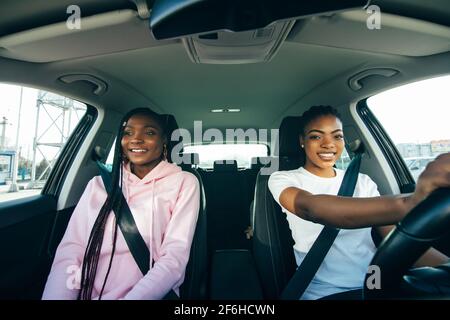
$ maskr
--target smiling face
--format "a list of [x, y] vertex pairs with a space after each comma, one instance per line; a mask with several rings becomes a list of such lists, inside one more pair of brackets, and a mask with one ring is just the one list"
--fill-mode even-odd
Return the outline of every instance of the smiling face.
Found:
[[157, 165], [162, 159], [163, 150], [165, 142], [165, 138], [163, 135], [163, 131], [158, 122], [149, 115], [143, 114], [136, 114], [128, 119], [121, 142], [122, 150], [123, 153], [131, 164], [132, 172], [136, 174], [141, 179]]
[[303, 134], [300, 138], [300, 142], [304, 147], [306, 158], [305, 169], [319, 176], [326, 177], [331, 177], [335, 176], [333, 166], [340, 157], [345, 147], [341, 121], [333, 115], [323, 115], [314, 119], [307, 124], [304, 130]]

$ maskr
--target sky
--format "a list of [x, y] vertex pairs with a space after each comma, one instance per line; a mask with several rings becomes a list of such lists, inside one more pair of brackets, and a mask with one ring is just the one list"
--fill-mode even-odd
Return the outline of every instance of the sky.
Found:
[[420, 143], [429, 142], [433, 140], [450, 139], [450, 75], [437, 78], [429, 79], [395, 88], [379, 94], [368, 99], [368, 106], [382, 124], [385, 129], [395, 143]]
[[[421, 143], [433, 140], [450, 139], [450, 75], [405, 85], [379, 94], [368, 99], [369, 106], [396, 144], [401, 143]], [[36, 101], [38, 90], [24, 87], [22, 101], [19, 144], [22, 148], [21, 153], [22, 157], [32, 158], [32, 146], [36, 125]], [[17, 128], [17, 123], [20, 101], [20, 86], [0, 84], [0, 120], [6, 116], [9, 123], [6, 127], [6, 139], [8, 147], [14, 147]], [[49, 115], [43, 109], [40, 115], [38, 135], [41, 135], [51, 122]], [[47, 142], [58, 142], [62, 135], [54, 128], [45, 133], [41, 140]], [[55, 153], [56, 148], [46, 147], [40, 148], [51, 156]], [[49, 113], [55, 118], [61, 112], [48, 106]], [[77, 116], [73, 116], [71, 127], [73, 129], [77, 120]], [[39, 162], [42, 156], [38, 153], [37, 158]], [[60, 126], [63, 120], [58, 119]], [[66, 130], [68, 125], [66, 120]], [[0, 126], [0, 136], [2, 127]]]
[[[3, 122], [3, 117], [7, 117], [7, 124], [5, 130], [6, 141], [5, 142], [7, 149], [14, 149], [16, 144], [17, 126], [20, 109], [20, 125], [18, 146], [22, 147], [21, 152], [21, 156], [25, 158], [32, 159], [33, 151], [33, 140], [36, 134], [37, 104], [38, 89], [24, 87], [22, 98], [22, 103], [20, 108], [21, 87], [16, 85], [0, 84], [0, 121]], [[63, 127], [62, 111], [47, 104], [46, 110], [41, 108], [37, 134], [40, 138], [39, 141], [44, 142], [56, 143], [61, 141], [61, 133], [55, 126], [47, 130], [52, 122], [51, 118], [56, 119], [61, 130]], [[71, 132], [84, 112], [78, 111], [78, 115], [72, 114], [69, 128], [68, 113], [66, 115], [64, 133], [66, 137], [70, 128]], [[58, 149], [54, 147], [42, 146], [39, 148], [46, 156], [52, 158]], [[44, 159], [38, 151], [36, 157], [38, 161]], [[3, 125], [0, 125], [0, 136], [2, 135]]]

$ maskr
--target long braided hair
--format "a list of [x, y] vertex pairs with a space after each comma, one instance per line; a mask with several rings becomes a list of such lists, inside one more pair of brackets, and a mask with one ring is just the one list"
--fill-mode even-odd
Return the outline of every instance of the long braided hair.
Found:
[[[117, 221], [120, 217], [122, 202], [122, 183], [124, 155], [122, 150], [121, 141], [124, 134], [124, 129], [128, 120], [133, 116], [139, 114], [149, 116], [157, 122], [161, 129], [163, 140], [167, 135], [167, 120], [161, 115], [147, 108], [138, 108], [130, 111], [121, 120], [115, 145], [111, 179], [112, 183], [112, 192], [108, 194], [106, 200], [101, 208], [92, 228], [88, 241], [83, 260], [81, 278], [81, 285], [77, 300], [91, 300], [102, 245], [104, 236], [106, 223], [108, 218], [112, 211], [119, 214], [115, 222], [113, 240], [113, 245], [108, 267], [99, 296], [99, 300], [101, 299], [107, 279], [109, 275], [116, 246], [118, 226]], [[160, 158], [163, 158], [163, 153]]]

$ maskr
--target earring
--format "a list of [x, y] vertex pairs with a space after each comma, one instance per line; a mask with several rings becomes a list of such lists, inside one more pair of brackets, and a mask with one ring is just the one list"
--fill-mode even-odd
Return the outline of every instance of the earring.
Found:
[[304, 145], [302, 143], [301, 148], [304, 148]]
[[167, 160], [167, 146], [165, 143], [163, 146], [163, 159], [166, 160]]

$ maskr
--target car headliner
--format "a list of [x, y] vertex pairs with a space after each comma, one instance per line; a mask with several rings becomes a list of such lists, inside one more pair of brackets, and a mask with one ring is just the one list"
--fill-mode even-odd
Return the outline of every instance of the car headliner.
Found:
[[[22, 40], [29, 35], [35, 37], [45, 34], [44, 26], [57, 23], [64, 24], [67, 18], [66, 7], [74, 1], [23, 1], [3, 1], [0, 5], [0, 67], [2, 71], [0, 81], [25, 84], [61, 93], [98, 107], [122, 111], [139, 106], [149, 106], [160, 112], [175, 114], [180, 126], [191, 129], [194, 120], [202, 120], [204, 128], [275, 128], [284, 116], [299, 113], [312, 104], [332, 104], [338, 107], [368, 96], [380, 90], [417, 79], [450, 72], [450, 7], [446, 1], [372, 1], [394, 22], [379, 30], [367, 30], [365, 22], [359, 21], [365, 30], [352, 33], [350, 16], [338, 16], [339, 20], [329, 17], [319, 20], [312, 18], [299, 20], [274, 58], [269, 62], [236, 65], [196, 64], [190, 61], [180, 40], [156, 41], [152, 36], [146, 21], [133, 16], [136, 27], [136, 34], [113, 34], [107, 37], [93, 29], [80, 34], [72, 47], [62, 36], [42, 37], [42, 41]], [[122, 14], [136, 9], [131, 1], [102, 1], [85, 0], [78, 1], [84, 18], [119, 9]], [[57, 79], [64, 74], [90, 74], [104, 80], [109, 85], [106, 94], [100, 97], [92, 94], [92, 87], [85, 83], [65, 84]], [[355, 91], [348, 86], [349, 78], [359, 72], [379, 67], [396, 69], [400, 73], [393, 78], [369, 77], [361, 90]], [[209, 111], [215, 108], [241, 108], [241, 113], [214, 114]], [[393, 16], [389, 14], [402, 15], [408, 17], [408, 31], [402, 24], [405, 18]], [[342, 35], [337, 40], [327, 37], [327, 32]], [[323, 27], [319, 32], [313, 32], [320, 23]], [[347, 37], [359, 41], [345, 43]], [[431, 44], [423, 45], [424, 39], [430, 39]]]

